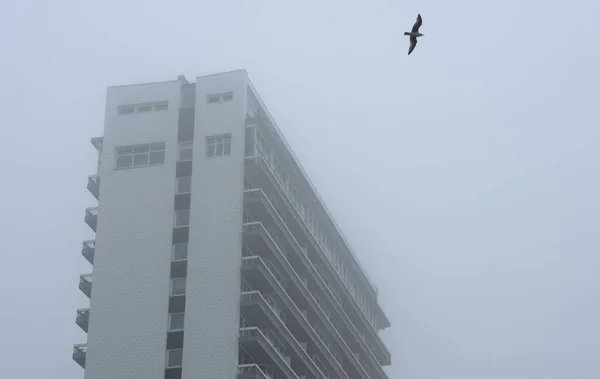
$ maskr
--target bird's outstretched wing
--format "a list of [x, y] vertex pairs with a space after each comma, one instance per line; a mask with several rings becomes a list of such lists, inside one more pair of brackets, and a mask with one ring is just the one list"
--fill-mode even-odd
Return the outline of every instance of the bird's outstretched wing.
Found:
[[410, 39], [410, 44], [408, 52], [408, 55], [410, 55], [415, 48], [417, 44], [417, 38], [413, 36], [411, 36]]
[[413, 24], [412, 32], [418, 32], [420, 27], [421, 27], [422, 23], [422, 18], [420, 14], [418, 14], [417, 19], [414, 25]]

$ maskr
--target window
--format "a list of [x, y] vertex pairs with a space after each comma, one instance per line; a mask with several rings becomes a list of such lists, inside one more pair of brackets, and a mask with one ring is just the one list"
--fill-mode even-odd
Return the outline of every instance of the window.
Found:
[[179, 177], [177, 178], [176, 187], [176, 194], [181, 194], [190, 193], [191, 191], [191, 176], [185, 176], [183, 177]]
[[182, 361], [183, 349], [170, 349], [172, 350], [167, 350], [167, 368], [181, 367], [182, 365]]
[[206, 157], [219, 157], [231, 154], [231, 133], [213, 136], [206, 137]]
[[172, 250], [172, 260], [175, 261], [180, 261], [185, 260], [187, 259], [188, 249], [188, 243], [177, 243], [173, 245]]
[[195, 87], [189, 87], [191, 88], [186, 88], [181, 90], [181, 102], [180, 107], [182, 108], [195, 107], [195, 96], [196, 94]]
[[154, 103], [154, 108], [156, 111], [167, 110], [168, 108], [168, 101], [162, 101], [160, 102]]
[[152, 111], [153, 109], [157, 111], [164, 110], [168, 109], [168, 101], [161, 101], [157, 102], [144, 103], [132, 104], [118, 105], [118, 114], [121, 115], [132, 114], [136, 112], [139, 113], [144, 113]]
[[118, 107], [118, 111], [119, 115], [129, 114], [133, 114], [135, 109], [133, 105], [122, 105]]
[[189, 226], [190, 210], [177, 210], [179, 211], [175, 211], [175, 227]]
[[227, 101], [229, 101], [233, 99], [233, 92], [228, 92], [224, 93], [214, 94], [207, 95], [207, 103], [211, 104], [216, 103]]
[[152, 144], [117, 147], [116, 168], [119, 169], [150, 166], [163, 164], [165, 160], [165, 143], [156, 143]]
[[186, 287], [186, 278], [173, 278], [171, 281], [171, 296], [174, 296], [185, 295]]
[[255, 154], [255, 134], [256, 128], [252, 127], [248, 128], [246, 128], [245, 143], [245, 156], [254, 156]]
[[185, 313], [171, 313], [169, 316], [169, 331], [178, 331], [183, 330], [184, 326], [184, 317]]
[[181, 161], [191, 161], [193, 156], [193, 141], [186, 141], [188, 142], [183, 142], [179, 143], [179, 153], [178, 160]]
[[145, 104], [143, 105], [139, 105], [137, 109], [138, 113], [148, 112], [152, 111], [152, 104]]

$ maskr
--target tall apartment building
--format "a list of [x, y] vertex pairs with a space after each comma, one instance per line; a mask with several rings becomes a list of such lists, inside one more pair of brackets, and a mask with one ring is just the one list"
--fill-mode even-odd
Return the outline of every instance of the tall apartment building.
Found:
[[377, 302], [377, 292], [281, 134], [244, 70], [197, 77], [194, 84], [181, 76], [175, 81], [109, 87], [107, 93], [104, 136], [91, 139], [98, 152], [97, 174], [89, 177], [88, 188], [98, 201], [98, 206], [86, 209], [85, 220], [95, 234], [95, 240], [83, 242], [82, 254], [93, 266], [92, 273], [81, 275], [79, 287], [90, 300], [90, 308], [77, 310], [76, 323], [87, 332], [87, 343], [75, 345], [72, 358], [84, 368], [84, 379], [269, 379], [385, 379], [382, 367], [391, 364], [391, 355], [377, 333], [391, 324]]

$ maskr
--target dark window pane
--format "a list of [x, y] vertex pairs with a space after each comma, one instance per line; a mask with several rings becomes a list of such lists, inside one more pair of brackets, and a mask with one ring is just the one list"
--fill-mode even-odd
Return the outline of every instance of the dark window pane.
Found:
[[148, 161], [149, 157], [147, 153], [146, 154], [142, 154], [134, 155], [134, 158], [133, 165], [137, 167], [138, 166], [143, 166], [148, 165]]
[[193, 156], [193, 149], [191, 148], [184, 148], [180, 150], [179, 157], [179, 161], [191, 161]]
[[116, 167], [118, 168], [122, 168], [131, 167], [133, 162], [133, 156], [129, 155], [127, 156], [118, 156], [117, 158], [117, 162]]
[[165, 152], [163, 151], [157, 151], [155, 152], [151, 152], [149, 156], [149, 163], [153, 165], [159, 164], [163, 164], [164, 162], [165, 156]]
[[211, 143], [210, 142], [207, 146], [207, 153], [206, 151], [207, 157], [213, 157], [215, 154], [215, 145]]

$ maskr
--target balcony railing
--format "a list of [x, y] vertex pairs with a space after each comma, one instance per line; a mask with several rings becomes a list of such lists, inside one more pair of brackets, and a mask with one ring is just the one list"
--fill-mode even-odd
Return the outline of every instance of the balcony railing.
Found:
[[84, 274], [80, 275], [79, 288], [88, 298], [91, 298], [92, 282], [92, 274], [90, 273], [88, 274]]
[[[306, 285], [306, 282], [300, 278], [287, 259], [270, 236], [268, 231], [264, 227], [261, 222], [252, 222], [243, 224], [244, 233], [260, 235], [275, 248], [274, 254], [280, 261], [290, 278], [294, 281], [308, 303], [315, 309], [326, 326], [330, 328], [335, 339], [355, 366], [357, 370], [361, 373], [363, 377], [368, 378], [369, 376], [362, 363], [355, 359], [355, 354], [328, 319], [325, 313]], [[244, 257], [242, 264], [253, 264], [264, 263], [260, 257]], [[358, 335], [358, 339], [363, 345], [370, 352], [364, 341]], [[348, 320], [351, 330], [356, 330], [353, 324]], [[376, 362], [378, 370], [383, 371], [380, 366]], [[384, 371], [381, 377], [388, 378]], [[292, 304], [296, 305], [292, 300]], [[321, 344], [322, 342], [318, 339]], [[336, 362], [337, 360], [333, 357]]]
[[91, 207], [86, 209], [85, 214], [85, 221], [91, 229], [95, 232], [96, 232], [98, 213], [98, 207]]
[[83, 368], [85, 368], [85, 364], [87, 351], [87, 344], [75, 344], [73, 348], [72, 358], [75, 361]]
[[99, 200], [100, 185], [100, 177], [97, 175], [89, 175], [88, 178], [87, 188], [90, 193], [98, 200]]
[[[300, 249], [299, 256], [304, 262], [311, 274], [316, 277], [321, 286], [324, 287], [324, 292], [329, 294], [336, 306], [335, 308], [346, 318], [357, 338], [358, 342], [366, 351], [372, 361], [378, 366], [380, 374], [385, 375], [385, 373], [379, 365], [380, 360], [385, 363], [390, 361], [390, 354], [388, 349], [372, 327], [364, 311], [358, 302], [351, 301], [358, 316], [365, 324], [371, 335], [371, 339], [377, 347], [375, 350], [367, 343], [354, 324], [339, 300], [339, 296], [331, 291], [325, 284], [320, 275], [306, 254], [306, 249], [299, 244], [288, 227], [286, 223], [266, 195], [262, 189], [249, 189], [244, 191], [244, 198], [250, 200], [259, 200], [265, 203], [265, 206], [270, 207], [269, 211], [274, 213], [280, 220], [276, 220], [283, 232], [291, 242], [293, 248]], [[268, 174], [274, 182], [278, 180], [266, 161], [259, 155], [258, 160], [263, 161]], [[324, 259], [326, 265], [332, 270], [334, 278], [341, 280], [332, 263], [329, 259]], [[289, 207], [295, 210], [298, 216], [302, 219], [300, 213], [294, 207], [290, 199], [283, 195], [284, 201], [288, 202]], [[348, 289], [344, 283], [340, 288], [354, 299], [356, 298]], [[319, 247], [324, 251], [317, 239], [313, 238]]]
[[[254, 266], [263, 271], [265, 275], [272, 275], [267, 280], [281, 300], [283, 305], [296, 319], [299, 325], [303, 328], [313, 341], [320, 349], [323, 355], [328, 359], [330, 364], [336, 372], [340, 378], [347, 378], [349, 377], [344, 370], [339, 361], [328, 346], [323, 342], [316, 331], [308, 320], [306, 311], [301, 310], [296, 303], [292, 300], [287, 292], [282, 287], [278, 286], [274, 276], [265, 263], [259, 256], [242, 257], [242, 267], [249, 267]], [[254, 293], [260, 291], [246, 291], [242, 301], [249, 301], [255, 297]], [[347, 347], [340, 336], [340, 341], [346, 346], [349, 358], [354, 359], [353, 352]], [[306, 352], [306, 342], [298, 342], [294, 337], [294, 341], [299, 343], [300, 348]], [[298, 276], [294, 281], [300, 281]], [[295, 283], [301, 286], [300, 282]], [[313, 307], [318, 304], [312, 304]], [[307, 288], [305, 291], [308, 292]]]
[[89, 308], [83, 308], [77, 310], [77, 314], [76, 321], [77, 325], [81, 327], [85, 332], [88, 332], [89, 318], [89, 312], [90, 312]]
[[257, 364], [244, 364], [238, 366], [238, 379], [272, 379], [264, 373]]
[[91, 142], [94, 147], [100, 152], [102, 151], [103, 143], [103, 136], [99, 136], [101, 137], [95, 137], [91, 139]]
[[299, 379], [299, 377], [291, 367], [291, 358], [281, 353], [280, 348], [276, 347], [261, 329], [257, 327], [245, 327], [240, 329], [239, 339], [241, 343], [254, 340], [267, 349], [271, 351], [268, 353], [274, 361], [284, 372], [285, 376], [294, 379]]
[[82, 253], [83, 256], [87, 259], [89, 263], [93, 264], [94, 262], [95, 248], [95, 240], [88, 240], [83, 242]]

